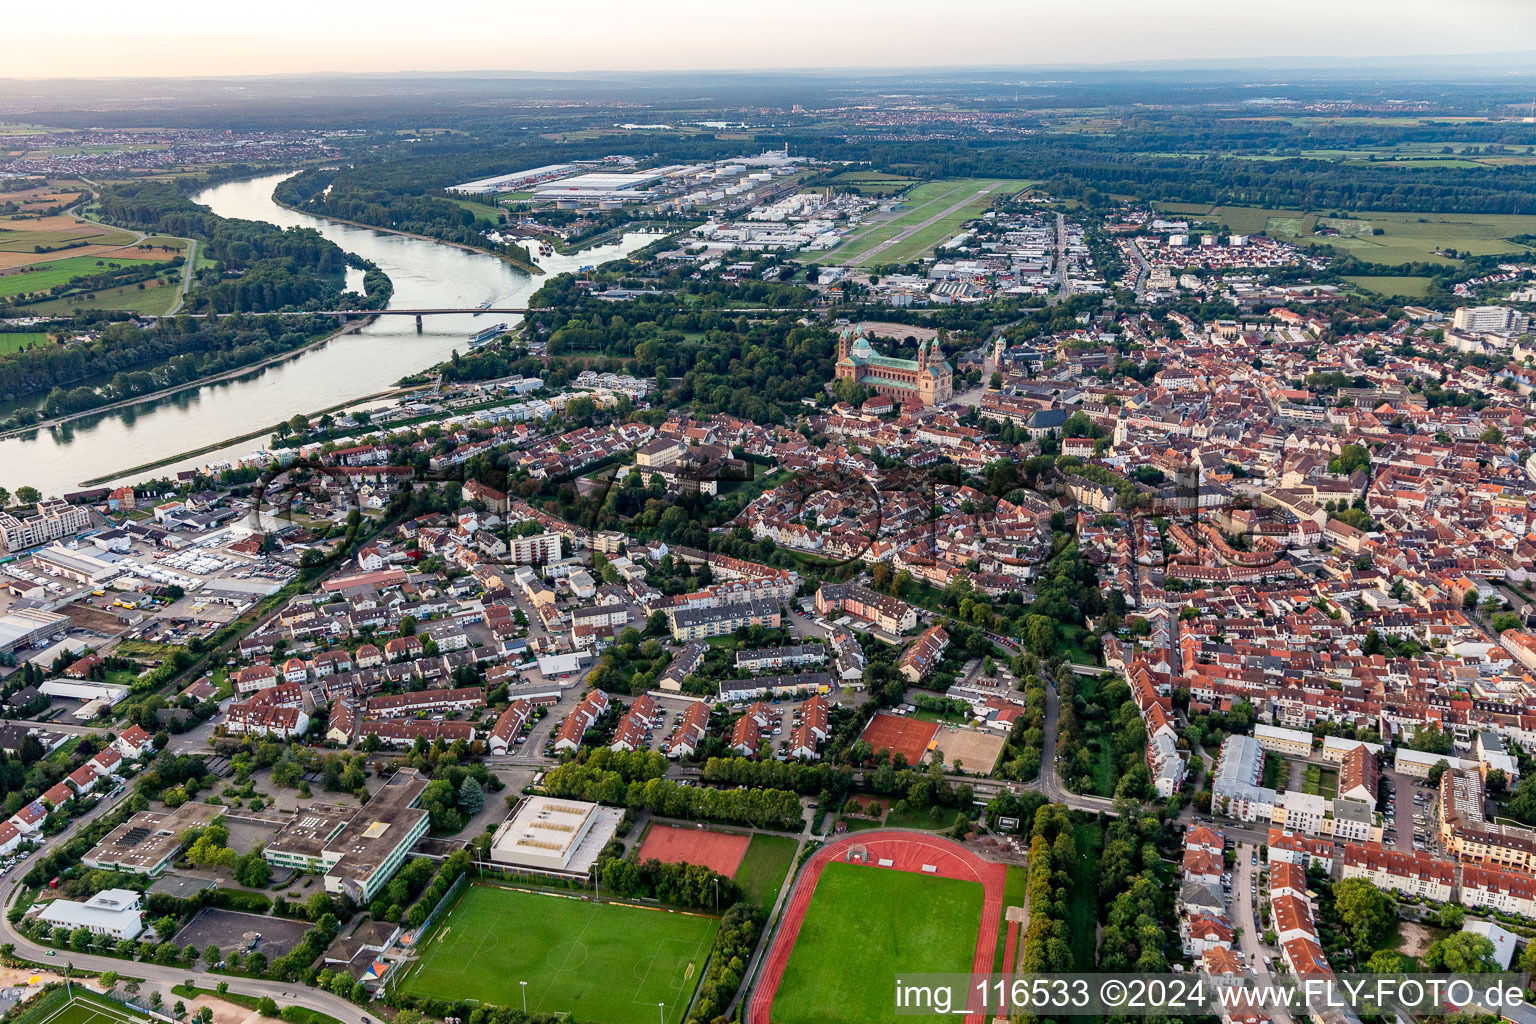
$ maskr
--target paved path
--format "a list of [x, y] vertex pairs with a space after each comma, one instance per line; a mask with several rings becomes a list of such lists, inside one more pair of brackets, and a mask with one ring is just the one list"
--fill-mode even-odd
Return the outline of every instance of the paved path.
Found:
[[1060, 803], [1077, 810], [1115, 815], [1113, 800], [1107, 798], [1073, 793], [1065, 788], [1061, 782], [1056, 767], [1056, 755], [1059, 701], [1054, 683], [1048, 683], [1046, 689], [1046, 701], [1043, 748], [1040, 787], [1045, 796], [1053, 802]]

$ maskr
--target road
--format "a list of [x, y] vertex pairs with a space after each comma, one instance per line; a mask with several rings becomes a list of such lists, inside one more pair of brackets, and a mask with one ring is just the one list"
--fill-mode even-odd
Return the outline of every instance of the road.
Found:
[[1144, 300], [1148, 279], [1150, 275], [1150, 265], [1138, 247], [1134, 243], [1128, 247], [1132, 255], [1137, 268], [1137, 273], [1135, 281], [1135, 298], [1137, 303], [1142, 303]]
[[173, 307], [169, 311], [169, 315], [173, 316], [179, 312], [184, 304], [191, 285], [191, 278], [196, 259], [198, 241], [189, 237], [189, 243], [182, 272], [181, 294]]
[[1040, 781], [1040, 789], [1052, 803], [1061, 803], [1072, 809], [1093, 813], [1116, 815], [1112, 799], [1073, 793], [1066, 789], [1060, 780], [1056, 768], [1057, 722], [1059, 714], [1059, 702], [1054, 684], [1048, 683], [1046, 689], [1046, 702], [1044, 728], [1044, 740]]
[[1070, 284], [1066, 267], [1066, 219], [1063, 213], [1057, 212], [1056, 217], [1056, 272], [1059, 285], [1057, 292], [1048, 301], [1048, 305], [1053, 305], [1066, 300], [1070, 295]]
[[[0, 916], [0, 929], [5, 941], [14, 945], [17, 955], [59, 970], [67, 965], [95, 971], [111, 971], [145, 979], [147, 991], [159, 990], [167, 1006], [177, 1001], [170, 988], [191, 978], [200, 986], [212, 988], [220, 981], [228, 982], [230, 992], [256, 997], [270, 996], [281, 1005], [300, 1005], [337, 1018], [346, 1024], [362, 1024], [366, 1017], [362, 1008], [331, 994], [296, 983], [250, 979], [208, 973], [201, 967], [164, 966], [109, 957], [50, 950], [33, 942], [15, 929], [6, 916]], [[103, 799], [88, 811], [74, 820], [44, 847], [22, 858], [10, 871], [12, 883], [4, 901], [7, 911], [22, 889], [20, 882], [34, 862], [59, 843], [65, 842], [87, 824], [114, 807], [118, 801]]]
[[[1239, 947], [1251, 975], [1262, 985], [1273, 980], [1262, 959], [1264, 955], [1274, 955], [1263, 944], [1256, 918], [1254, 896], [1257, 869], [1251, 863], [1258, 847], [1240, 842], [1236, 847], [1237, 860], [1231, 899], [1232, 923], [1240, 932], [1238, 937]], [[1291, 1018], [1285, 1010], [1277, 1006], [1265, 1007], [1275, 1024], [1290, 1024]]]

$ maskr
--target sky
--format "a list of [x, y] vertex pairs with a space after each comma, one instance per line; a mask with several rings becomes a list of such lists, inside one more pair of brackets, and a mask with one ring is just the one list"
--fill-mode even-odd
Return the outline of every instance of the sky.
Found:
[[1234, 0], [775, 0], [771, 3], [722, 0], [509, 0], [458, 0], [428, 5], [418, 0], [265, 0], [256, 4], [219, 0], [155, 0], [147, 5], [108, 0], [74, 0], [64, 20], [49, 18], [37, 6], [16, 9], [4, 19], [8, 44], [0, 78], [247, 75], [317, 72], [473, 71], [477, 70], [557, 72], [1072, 64], [1144, 60], [1536, 51], [1536, 3], [1531, 0], [1286, 0], [1261, 4]]

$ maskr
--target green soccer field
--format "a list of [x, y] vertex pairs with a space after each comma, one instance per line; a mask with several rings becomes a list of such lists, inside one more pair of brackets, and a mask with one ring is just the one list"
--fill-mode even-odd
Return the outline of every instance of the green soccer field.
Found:
[[75, 985], [71, 999], [62, 1000], [63, 993], [50, 994], [35, 1008], [24, 1009], [21, 1019], [25, 1024], [148, 1024], [148, 1018], [126, 1006]]
[[660, 1019], [659, 1003], [664, 1003], [667, 1024], [681, 1022], [701, 976], [719, 921], [714, 917], [518, 890], [478, 885], [469, 887], [455, 907], [422, 946], [420, 963], [399, 984], [406, 993], [455, 1000], [467, 998], [521, 1010], [524, 980], [529, 1012], [568, 1013], [598, 1024], [629, 1024]]
[[[895, 978], [908, 972], [969, 974], [973, 965], [983, 906], [983, 887], [979, 883], [838, 862], [828, 864], [820, 877], [772, 1005], [773, 1024], [840, 1024], [852, 1020], [883, 1020], [893, 1017]], [[904, 1022], [954, 1020], [953, 1016], [902, 1016]]]

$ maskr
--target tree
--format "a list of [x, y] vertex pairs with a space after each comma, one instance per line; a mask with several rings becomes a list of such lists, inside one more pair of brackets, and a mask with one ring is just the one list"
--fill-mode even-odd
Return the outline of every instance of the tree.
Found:
[[484, 791], [479, 781], [472, 776], [465, 776], [458, 792], [458, 808], [467, 815], [472, 816], [480, 811], [484, 804]]
[[1395, 910], [1388, 895], [1363, 878], [1342, 880], [1333, 887], [1334, 908], [1357, 950], [1368, 949], [1391, 925], [1395, 917]]
[[1054, 653], [1056, 645], [1056, 623], [1046, 615], [1031, 614], [1025, 618], [1024, 633], [1027, 646], [1031, 652], [1041, 657], [1047, 657]]
[[1349, 475], [1357, 470], [1369, 467], [1370, 463], [1370, 451], [1366, 447], [1356, 444], [1345, 444], [1341, 450], [1339, 455], [1330, 461], [1327, 468], [1329, 472], [1344, 475]]
[[260, 1000], [257, 1007], [258, 1013], [265, 1017], [279, 1017], [279, 1010], [275, 1001], [271, 996], [263, 996]]
[[1392, 950], [1384, 949], [1374, 952], [1363, 968], [1366, 973], [1383, 974], [1394, 974], [1402, 971], [1402, 958], [1398, 953]]
[[10, 503], [11, 494], [5, 487], [0, 487], [0, 509], [7, 507]]
[[1427, 948], [1421, 958], [1422, 968], [1433, 973], [1474, 974], [1497, 972], [1498, 966], [1495, 956], [1495, 947], [1489, 939], [1476, 933], [1463, 931], [1454, 933], [1436, 941]]
[[37, 488], [27, 485], [18, 488], [16, 494], [17, 501], [23, 505], [32, 505], [37, 503], [41, 498], [41, 493]]
[[1453, 749], [1453, 742], [1452, 737], [1438, 726], [1432, 724], [1425, 727], [1417, 729], [1408, 744], [1409, 748], [1416, 751], [1440, 754], [1451, 754]]
[[271, 879], [271, 868], [262, 855], [261, 847], [258, 847], [240, 858], [235, 869], [235, 878], [242, 885], [252, 888], [263, 888], [268, 885]]
[[309, 430], [309, 419], [301, 413], [295, 413], [288, 422], [291, 432], [297, 435], [303, 435]]

